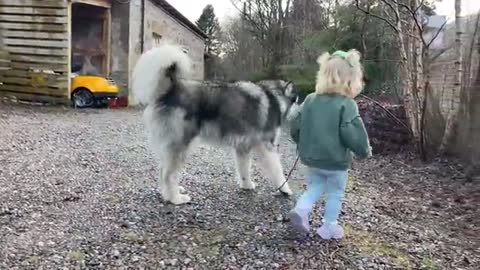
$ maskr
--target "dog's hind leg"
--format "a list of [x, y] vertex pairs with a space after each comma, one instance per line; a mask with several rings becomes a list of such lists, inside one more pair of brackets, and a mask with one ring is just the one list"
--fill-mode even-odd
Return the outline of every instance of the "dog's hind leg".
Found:
[[275, 150], [273, 146], [268, 146], [265, 144], [259, 144], [255, 149], [259, 156], [259, 164], [263, 172], [269, 179], [274, 184], [275, 188], [279, 188], [283, 184], [284, 184], [280, 191], [287, 195], [291, 195], [292, 192], [289, 186], [285, 181], [286, 180], [278, 153]]
[[185, 190], [178, 185], [178, 180], [175, 173], [179, 170], [183, 163], [184, 157], [183, 158], [184, 152], [180, 151], [168, 151], [168, 154], [163, 156], [161, 167], [160, 182], [160, 186], [162, 194], [164, 200], [168, 201], [176, 205], [187, 203], [192, 199], [186, 194], [181, 194]]
[[255, 188], [255, 184], [251, 181], [250, 172], [251, 162], [250, 151], [241, 149], [235, 149], [236, 163], [236, 177], [238, 182], [241, 189], [250, 190], [256, 189]]

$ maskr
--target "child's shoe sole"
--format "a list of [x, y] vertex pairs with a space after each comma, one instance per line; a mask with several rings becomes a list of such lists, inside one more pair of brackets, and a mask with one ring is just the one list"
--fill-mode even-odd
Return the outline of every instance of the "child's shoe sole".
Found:
[[317, 234], [324, 240], [329, 240], [333, 239], [336, 240], [340, 240], [344, 237], [344, 233], [343, 228], [338, 225], [327, 225], [323, 224], [317, 231]]
[[309, 228], [304, 225], [303, 220], [303, 219], [297, 212], [293, 211], [288, 214], [288, 215], [290, 222], [290, 224], [294, 230], [298, 233], [304, 234], [308, 234], [309, 230]]
[[324, 240], [331, 240], [332, 238], [330, 231], [326, 228], [322, 226], [322, 227], [317, 230], [317, 234]]

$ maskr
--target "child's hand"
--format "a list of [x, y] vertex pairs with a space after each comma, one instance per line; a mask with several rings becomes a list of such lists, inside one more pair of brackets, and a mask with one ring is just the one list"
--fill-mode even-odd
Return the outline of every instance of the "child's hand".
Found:
[[361, 156], [360, 156], [353, 152], [352, 153], [355, 159], [360, 160], [362, 160], [372, 157], [373, 153], [372, 155], [372, 147], [369, 146], [367, 151], [366, 152], [366, 156], [365, 154]]

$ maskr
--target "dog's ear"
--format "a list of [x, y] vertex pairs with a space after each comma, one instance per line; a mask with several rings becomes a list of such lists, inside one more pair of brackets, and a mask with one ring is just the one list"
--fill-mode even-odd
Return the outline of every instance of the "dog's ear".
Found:
[[177, 69], [177, 65], [178, 64], [174, 63], [168, 67], [165, 72], [165, 76], [171, 79], [172, 80], [174, 80], [174, 76], [176, 76]]
[[288, 95], [287, 90], [288, 90], [290, 85], [291, 85], [291, 81], [288, 81], [281, 80], [277, 81], [277, 87], [280, 88], [285, 95]]
[[287, 81], [285, 85], [283, 93], [292, 103], [294, 103], [298, 101], [299, 92], [296, 86], [293, 81]]

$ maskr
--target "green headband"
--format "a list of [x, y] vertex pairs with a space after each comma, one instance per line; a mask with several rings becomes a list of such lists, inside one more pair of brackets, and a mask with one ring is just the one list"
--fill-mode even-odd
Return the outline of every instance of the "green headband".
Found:
[[348, 61], [347, 56], [348, 58], [348, 53], [344, 51], [340, 50], [338, 50], [332, 54], [331, 57], [337, 57], [341, 58], [347, 62], [352, 68], [353, 66], [353, 64]]

